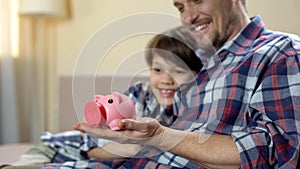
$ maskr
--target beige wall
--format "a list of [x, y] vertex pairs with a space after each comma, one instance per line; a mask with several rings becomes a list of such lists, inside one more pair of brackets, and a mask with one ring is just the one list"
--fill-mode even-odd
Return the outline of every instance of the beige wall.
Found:
[[[132, 15], [137, 13], [152, 12], [159, 12], [179, 16], [176, 10], [172, 5], [172, 0], [71, 0], [71, 19], [60, 22], [57, 26], [57, 38], [58, 44], [57, 49], [58, 75], [72, 75], [75, 68], [77, 58], [79, 55], [81, 50], [92, 35], [100, 29], [122, 17]], [[250, 17], [256, 14], [260, 14], [269, 28], [276, 30], [291, 32], [298, 34], [300, 34], [300, 21], [299, 23], [300, 9], [295, 9], [300, 7], [300, 0], [290, 0], [286, 1], [278, 0], [248, 0], [248, 6]], [[134, 73], [133, 67], [138, 65], [143, 67], [144, 63], [143, 64], [142, 50], [151, 35], [142, 35], [137, 37], [127, 38], [112, 48], [104, 58], [103, 62], [99, 63], [100, 67], [97, 71], [101, 74], [113, 74], [122, 62], [124, 58], [127, 58], [135, 53], [139, 53], [139, 57], [133, 60], [138, 64], [134, 65], [131, 63], [123, 69], [122, 73]]]
[[275, 30], [293, 33], [300, 35], [300, 9], [299, 11], [300, 5], [300, 1], [298, 0], [289, 0], [285, 1], [279, 0], [248, 0], [248, 4], [249, 14], [251, 16], [258, 14], [262, 17], [267, 27], [273, 30]]
[[[71, 0], [71, 20], [60, 22], [57, 27], [57, 36], [58, 46], [57, 50], [58, 60], [58, 75], [73, 74], [74, 69], [76, 64], [76, 60], [85, 44], [94, 33], [113, 22], [125, 16], [147, 12], [160, 12], [174, 15], [174, 17], [178, 17], [176, 11], [171, 4], [171, 0]], [[143, 49], [151, 35], [142, 35], [135, 38], [127, 38], [114, 47], [104, 58], [103, 62], [99, 63], [100, 67], [98, 71], [101, 74], [112, 74], [123, 59]], [[144, 59], [141, 57], [135, 62], [144, 65]], [[128, 66], [129, 72], [132, 72], [132, 66]]]

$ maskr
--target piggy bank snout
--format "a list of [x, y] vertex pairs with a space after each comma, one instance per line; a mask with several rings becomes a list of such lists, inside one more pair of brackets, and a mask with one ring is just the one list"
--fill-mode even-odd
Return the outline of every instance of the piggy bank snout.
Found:
[[88, 124], [95, 125], [101, 125], [105, 124], [106, 118], [106, 111], [104, 107], [100, 104], [94, 101], [91, 101], [86, 104], [84, 111], [85, 118]]

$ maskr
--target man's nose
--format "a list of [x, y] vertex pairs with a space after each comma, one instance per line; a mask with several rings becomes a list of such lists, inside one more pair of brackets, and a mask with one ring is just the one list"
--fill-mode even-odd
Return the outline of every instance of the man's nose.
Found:
[[197, 13], [194, 7], [188, 6], [187, 6], [184, 11], [181, 15], [181, 17], [185, 23], [186, 22], [188, 24], [192, 24], [196, 21], [198, 13], [197, 15]]

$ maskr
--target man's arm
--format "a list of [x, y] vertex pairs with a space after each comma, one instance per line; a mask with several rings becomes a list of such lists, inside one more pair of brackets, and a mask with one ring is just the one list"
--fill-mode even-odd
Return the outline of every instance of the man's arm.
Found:
[[209, 168], [240, 168], [240, 157], [235, 143], [230, 136], [220, 135], [209, 135], [201, 134], [193, 132], [189, 132], [184, 138], [181, 142], [180, 142], [174, 147], [170, 149], [170, 152], [186, 158], [196, 162], [200, 164]]
[[145, 128], [157, 129], [153, 131], [155, 136], [153, 136], [147, 140], [141, 142], [141, 144], [154, 146], [164, 151], [168, 151], [178, 155], [196, 162], [206, 167], [211, 168], [240, 168], [240, 158], [238, 150], [234, 141], [230, 136], [220, 135], [202, 134], [194, 132], [181, 131], [161, 126], [158, 122], [154, 121], [147, 127], [148, 123], [137, 123], [133, 121], [124, 121], [126, 122], [120, 125], [129, 130], [137, 130]]
[[155, 120], [150, 121], [148, 117], [146, 121], [140, 120], [142, 121], [128, 120], [124, 120], [120, 121], [120, 128], [123, 130], [117, 131], [113, 131], [113, 130], [90, 126], [84, 123], [76, 123], [73, 128], [101, 138], [110, 139], [122, 143], [134, 143], [153, 146], [165, 151], [169, 151], [196, 162], [209, 168], [230, 168], [239, 168], [240, 164], [239, 153], [235, 144], [232, 138], [228, 136], [218, 135], [209, 135], [176, 130], [162, 126]]

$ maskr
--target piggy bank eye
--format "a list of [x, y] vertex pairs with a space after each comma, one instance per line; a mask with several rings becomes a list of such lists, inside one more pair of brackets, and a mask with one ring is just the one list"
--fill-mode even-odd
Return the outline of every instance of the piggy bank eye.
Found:
[[114, 103], [113, 102], [113, 99], [109, 99], [108, 102], [110, 104]]

